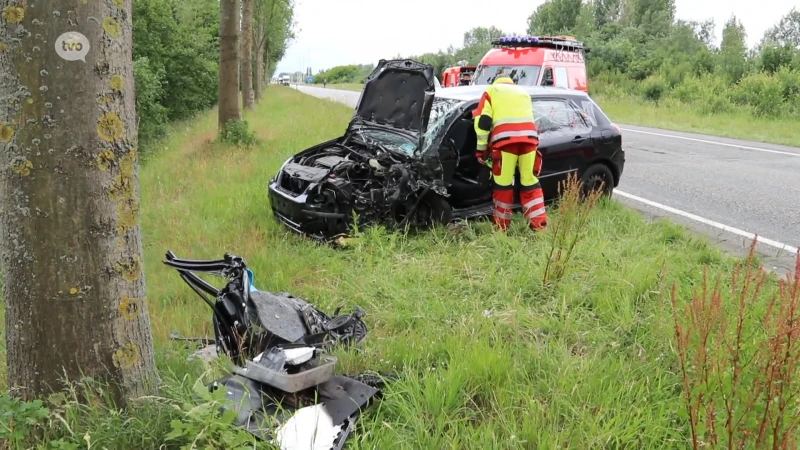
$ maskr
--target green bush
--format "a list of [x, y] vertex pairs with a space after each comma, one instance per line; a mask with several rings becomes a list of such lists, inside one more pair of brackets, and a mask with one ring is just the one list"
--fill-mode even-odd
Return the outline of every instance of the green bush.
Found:
[[249, 130], [248, 122], [244, 120], [230, 120], [226, 125], [221, 137], [221, 141], [238, 146], [243, 146], [247, 147], [257, 144], [257, 139], [254, 133]]
[[800, 99], [800, 70], [796, 70], [786, 66], [779, 69], [775, 75], [780, 85], [783, 98], [789, 103], [797, 103]]
[[659, 75], [651, 75], [640, 83], [640, 90], [645, 99], [658, 103], [666, 91], [668, 91], [668, 83]]
[[134, 62], [134, 70], [137, 113], [139, 117], [139, 137], [140, 147], [146, 149], [147, 145], [165, 134], [168, 128], [169, 121], [167, 108], [160, 103], [164, 92], [163, 86], [165, 75], [163, 69], [159, 70], [153, 68], [147, 57], [139, 57]]
[[776, 77], [772, 77], [764, 73], [756, 73], [748, 75], [741, 79], [732, 92], [732, 98], [736, 104], [748, 107], [754, 115], [758, 117], [765, 116], [774, 116], [779, 114], [783, 109], [782, 85]]
[[685, 78], [683, 82], [678, 85], [670, 93], [670, 97], [675, 99], [683, 103], [692, 105], [698, 108], [698, 110], [704, 114], [717, 114], [733, 110], [734, 106], [731, 102], [727, 83], [721, 76], [709, 73], [706, 73], [700, 76], [690, 76]]

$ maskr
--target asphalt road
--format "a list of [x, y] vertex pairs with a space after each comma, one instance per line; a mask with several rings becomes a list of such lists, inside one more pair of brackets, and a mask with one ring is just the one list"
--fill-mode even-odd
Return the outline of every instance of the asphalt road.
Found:
[[[759, 236], [758, 250], [768, 267], [782, 273], [793, 267], [794, 256], [800, 243], [800, 148], [783, 146], [620, 124], [623, 132], [623, 144], [626, 151], [626, 163], [621, 182], [615, 193], [616, 199], [642, 212], [649, 217], [668, 217], [711, 239], [718, 245], [733, 253], [744, 254], [754, 234]], [[297, 90], [315, 96], [329, 99], [355, 107], [360, 92], [301, 86]]]

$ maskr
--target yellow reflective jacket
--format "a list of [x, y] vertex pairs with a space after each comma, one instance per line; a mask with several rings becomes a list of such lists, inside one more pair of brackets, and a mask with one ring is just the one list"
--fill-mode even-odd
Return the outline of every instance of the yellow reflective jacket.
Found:
[[516, 143], [525, 143], [538, 145], [538, 133], [535, 124], [531, 97], [524, 89], [514, 84], [510, 77], [504, 76], [496, 79], [492, 85], [488, 86], [481, 98], [480, 102], [473, 114], [474, 120], [474, 126], [477, 136], [477, 151], [483, 151], [489, 148], [500, 148], [506, 145]]

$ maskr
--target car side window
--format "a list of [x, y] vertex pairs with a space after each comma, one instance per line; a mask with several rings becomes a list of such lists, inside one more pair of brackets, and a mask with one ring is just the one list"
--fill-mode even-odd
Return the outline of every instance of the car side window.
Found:
[[568, 78], [567, 69], [564, 67], [555, 67], [555, 83], [557, 87], [569, 88], [568, 82]]
[[590, 122], [590, 126], [597, 126], [598, 123], [593, 102], [587, 100], [581, 101], [581, 109], [587, 116]]
[[579, 110], [566, 100], [556, 99], [534, 99], [533, 103], [535, 120], [539, 133], [564, 133], [585, 132], [591, 128], [582, 117]]

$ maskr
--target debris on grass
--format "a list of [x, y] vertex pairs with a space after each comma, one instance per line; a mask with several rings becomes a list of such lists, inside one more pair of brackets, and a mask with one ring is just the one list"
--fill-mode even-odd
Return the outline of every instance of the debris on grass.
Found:
[[[358, 344], [366, 338], [367, 328], [362, 319], [366, 312], [356, 306], [351, 314], [341, 314], [338, 307], [332, 318], [301, 298], [285, 293], [275, 294], [257, 289], [254, 284], [254, 275], [242, 258], [227, 254], [221, 260], [194, 260], [178, 259], [170, 250], [164, 263], [178, 270], [181, 277], [213, 310], [214, 342], [215, 353], [222, 352], [234, 362], [233, 372], [209, 384], [210, 392], [224, 387], [229, 403], [222, 409], [236, 412], [235, 424], [242, 427], [256, 437], [285, 449], [341, 449], [365, 406], [380, 394], [383, 383], [375, 376], [351, 377], [336, 375], [333, 369], [338, 359], [327, 352], [332, 346]], [[193, 273], [202, 272], [225, 277], [228, 281], [224, 289], [217, 289]], [[207, 347], [199, 357], [205, 360], [209, 353]], [[186, 340], [173, 333], [173, 339]]]

